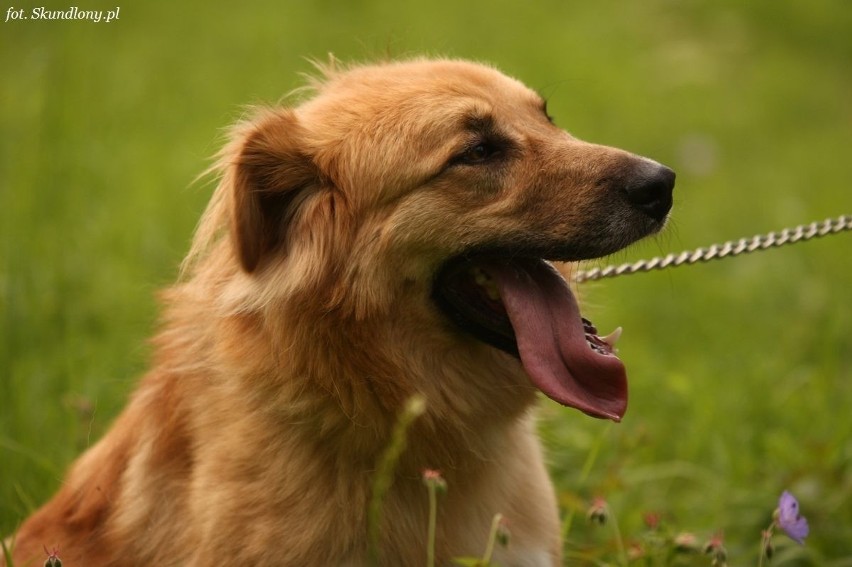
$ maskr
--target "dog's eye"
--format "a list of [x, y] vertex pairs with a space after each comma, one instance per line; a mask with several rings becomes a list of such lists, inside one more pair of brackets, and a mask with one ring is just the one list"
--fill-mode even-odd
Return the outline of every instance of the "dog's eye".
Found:
[[458, 163], [473, 165], [484, 163], [499, 153], [499, 149], [496, 145], [486, 142], [481, 142], [471, 146], [458, 156], [455, 161]]

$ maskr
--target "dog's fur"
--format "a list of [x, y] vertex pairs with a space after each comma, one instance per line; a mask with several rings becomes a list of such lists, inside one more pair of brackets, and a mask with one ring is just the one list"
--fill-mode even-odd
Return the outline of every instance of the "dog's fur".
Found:
[[[219, 161], [220, 183], [200, 224], [180, 282], [164, 293], [165, 315], [152, 368], [108, 434], [75, 462], [59, 493], [20, 527], [12, 554], [19, 565], [44, 562], [43, 547], [58, 548], [65, 566], [132, 565], [362, 565], [368, 560], [367, 511], [376, 466], [403, 405], [416, 393], [426, 399], [425, 414], [414, 422], [382, 506], [378, 552], [381, 565], [419, 565], [425, 563], [428, 504], [420, 473], [427, 468], [440, 469], [450, 489], [439, 501], [436, 553], [440, 565], [454, 557], [482, 553], [495, 512], [508, 518], [512, 539], [494, 558], [502, 565], [558, 565], [561, 546], [556, 504], [530, 414], [537, 392], [517, 359], [461, 330], [437, 307], [431, 293], [436, 275], [447, 260], [476, 249], [553, 250], [553, 260], [572, 260], [608, 254], [657, 229], [663, 222], [641, 213], [622, 194], [631, 177], [644, 175], [651, 162], [619, 150], [581, 142], [550, 123], [540, 95], [489, 67], [461, 61], [415, 60], [340, 70], [330, 65], [313, 85], [314, 94], [295, 108], [265, 108], [235, 127]], [[499, 148], [476, 148], [483, 137], [498, 136]]]

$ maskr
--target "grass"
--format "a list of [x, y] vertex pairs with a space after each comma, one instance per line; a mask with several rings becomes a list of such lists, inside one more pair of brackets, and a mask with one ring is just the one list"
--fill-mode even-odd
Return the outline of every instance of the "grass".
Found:
[[[0, 26], [0, 374], [0, 532], [8, 533], [57, 487], [68, 463], [106, 429], [147, 362], [146, 342], [156, 319], [155, 290], [172, 281], [210, 188], [190, 185], [217, 147], [220, 128], [235, 119], [244, 103], [279, 100], [311, 66], [303, 59], [333, 53], [344, 60], [427, 52], [489, 60], [544, 93], [557, 122], [580, 137], [627, 148], [669, 164], [679, 172], [674, 220], [666, 234], [611, 259], [621, 261], [737, 238], [852, 211], [852, 162], [848, 155], [852, 105], [852, 10], [842, 2], [701, 1], [484, 3], [437, 0], [423, 9], [380, 0], [213, 6], [199, 1], [124, 6], [117, 23], [8, 21]], [[544, 402], [540, 422], [565, 519], [574, 518], [565, 533], [572, 564], [596, 565], [613, 557], [612, 533], [580, 520], [595, 496], [605, 499], [627, 544], [647, 532], [644, 517], [656, 513], [666, 525], [708, 539], [721, 531], [735, 564], [757, 564], [761, 534], [783, 489], [796, 493], [812, 527], [805, 547], [779, 545], [772, 565], [852, 565], [852, 333], [850, 239], [842, 235], [750, 257], [584, 285], [585, 312], [604, 330], [623, 325], [622, 352], [631, 377], [631, 406], [623, 424], [612, 426]]]
[[[370, 565], [379, 565], [381, 552], [379, 547], [382, 506], [384, 499], [393, 482], [394, 475], [399, 459], [407, 444], [408, 431], [413, 422], [423, 414], [426, 408], [425, 401], [422, 396], [415, 396], [408, 400], [392, 431], [391, 442], [385, 450], [377, 464], [372, 487], [372, 492], [368, 510], [368, 559]], [[431, 516], [429, 541], [434, 543], [434, 512]], [[433, 557], [434, 549], [430, 546], [430, 553]]]

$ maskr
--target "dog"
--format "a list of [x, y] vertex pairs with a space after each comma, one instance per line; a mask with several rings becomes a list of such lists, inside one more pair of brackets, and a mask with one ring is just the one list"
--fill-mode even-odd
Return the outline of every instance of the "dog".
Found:
[[[368, 65], [325, 64], [298, 105], [256, 109], [233, 128], [214, 168], [220, 181], [201, 220], [178, 282], [163, 293], [164, 315], [151, 368], [107, 434], [76, 461], [58, 493], [22, 524], [13, 541], [16, 565], [41, 563], [45, 549], [58, 549], [65, 566], [142, 565], [176, 566], [247, 565], [420, 565], [426, 561], [429, 506], [422, 471], [438, 469], [449, 488], [438, 503], [434, 556], [438, 565], [482, 552], [497, 512], [507, 519], [511, 535], [508, 545], [495, 551], [496, 564], [521, 566], [560, 565], [561, 545], [557, 506], [532, 418], [538, 393], [595, 417], [621, 420], [627, 405], [626, 372], [614, 349], [615, 335], [604, 337], [582, 316], [560, 264], [605, 256], [663, 228], [670, 210], [675, 176], [667, 167], [619, 149], [580, 141], [555, 125], [540, 94], [487, 65], [451, 59], [413, 59]], [[377, 464], [385, 453], [402, 410], [417, 395], [426, 409], [407, 427], [406, 440], [380, 504], [373, 549], [368, 518]]]

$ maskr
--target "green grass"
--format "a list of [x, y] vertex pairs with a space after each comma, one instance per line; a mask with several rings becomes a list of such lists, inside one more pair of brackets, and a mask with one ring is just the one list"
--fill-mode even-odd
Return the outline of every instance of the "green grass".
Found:
[[[105, 430], [147, 363], [149, 336], [156, 320], [155, 291], [173, 279], [210, 188], [191, 184], [216, 149], [222, 127], [236, 118], [243, 103], [274, 101], [299, 84], [298, 73], [311, 70], [304, 57], [323, 57], [330, 51], [345, 60], [426, 52], [489, 60], [547, 95], [556, 122], [582, 138], [627, 148], [667, 163], [679, 172], [674, 220], [665, 235], [614, 257], [617, 262], [706, 244], [852, 212], [852, 159], [848, 156], [852, 115], [852, 7], [839, 0], [788, 1], [586, 2], [552, 0], [533, 3], [433, 1], [424, 9], [388, 1], [223, 4], [150, 2], [124, 6], [118, 22], [0, 22], [0, 498], [0, 532], [8, 533], [58, 486], [66, 465]], [[541, 425], [565, 517], [574, 517], [566, 540], [575, 564], [592, 564], [604, 553], [614, 559], [611, 533], [580, 521], [593, 496], [605, 497], [627, 542], [643, 529], [643, 515], [654, 511], [668, 524], [706, 538], [722, 530], [733, 564], [756, 564], [761, 534], [783, 488], [797, 495], [813, 531], [804, 548], [781, 548], [773, 564], [852, 566], [852, 334], [850, 238], [848, 234], [750, 257], [585, 285], [586, 312], [603, 329], [624, 325], [622, 352], [631, 376], [631, 406], [624, 422], [616, 427], [545, 403]]]

